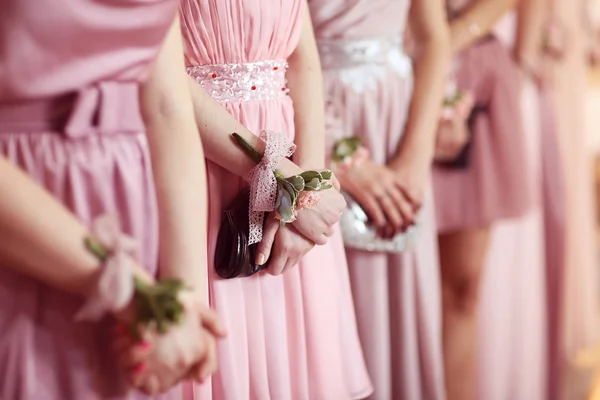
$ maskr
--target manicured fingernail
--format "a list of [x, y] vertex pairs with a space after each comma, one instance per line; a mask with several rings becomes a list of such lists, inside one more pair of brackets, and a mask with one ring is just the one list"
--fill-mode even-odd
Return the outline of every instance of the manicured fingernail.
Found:
[[146, 367], [145, 363], [141, 362], [141, 363], [136, 364], [133, 368], [134, 373], [138, 374], [145, 370]]
[[260, 265], [264, 265], [266, 261], [266, 257], [263, 253], [259, 253], [257, 256], [257, 264]]
[[143, 349], [145, 350], [150, 348], [152, 345], [152, 343], [148, 341], [144, 341], [139, 343], [138, 342], [138, 346]]

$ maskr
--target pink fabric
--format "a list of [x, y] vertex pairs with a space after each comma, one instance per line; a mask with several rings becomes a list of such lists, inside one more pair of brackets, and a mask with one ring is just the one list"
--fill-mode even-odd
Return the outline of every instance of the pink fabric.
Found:
[[287, 137], [279, 133], [271, 131], [261, 131], [260, 138], [265, 145], [261, 162], [251, 170], [246, 178], [250, 183], [250, 198], [249, 215], [250, 221], [249, 244], [259, 243], [262, 239], [262, 232], [264, 216], [264, 212], [269, 212], [275, 209], [277, 197], [277, 182], [274, 173], [280, 161], [284, 158], [291, 157], [297, 146]]
[[[153, 275], [157, 268], [158, 221], [148, 149], [138, 105], [138, 83], [157, 51], [176, 13], [176, 1], [147, 1], [99, 2], [95, 1], [61, 2], [50, 0], [4, 0], [1, 5], [0, 24], [0, 154], [16, 164], [91, 227], [93, 219], [109, 212], [118, 215], [123, 231], [137, 240], [139, 247], [136, 256]], [[107, 324], [74, 323], [74, 315], [84, 302], [81, 298], [61, 292], [20, 274], [2, 265], [0, 276], [0, 398], [59, 400], [71, 399], [102, 400], [148, 399], [144, 395], [127, 391], [118, 371], [108, 338], [109, 333]], [[173, 400], [180, 398], [180, 389], [176, 389], [160, 399]]]
[[94, 219], [92, 232], [98, 242], [108, 254], [107, 260], [103, 260], [102, 269], [98, 277], [96, 286], [88, 296], [86, 301], [75, 316], [75, 321], [89, 321], [94, 322], [98, 321], [108, 313], [114, 313], [123, 310], [131, 300], [134, 294], [134, 256], [137, 246], [134, 239], [121, 233], [118, 215], [105, 215]]
[[440, 201], [436, 201], [436, 213], [439, 232], [450, 232], [466, 228], [488, 225], [497, 220], [522, 216], [532, 208], [534, 184], [523, 171], [529, 168], [524, 146], [525, 138], [521, 121], [521, 111], [518, 104], [520, 90], [518, 72], [505, 47], [495, 38], [484, 38], [481, 42], [461, 52], [457, 80], [458, 88], [473, 93], [476, 105], [481, 104], [487, 106], [488, 110], [487, 114], [479, 114], [474, 121], [468, 158], [470, 163], [466, 169], [434, 168], [433, 179], [436, 196]]
[[[479, 355], [477, 399], [496, 400], [548, 400], [547, 383], [547, 335], [546, 278], [544, 251], [544, 218], [542, 206], [542, 168], [541, 159], [542, 139], [539, 124], [539, 108], [537, 91], [531, 82], [525, 82], [521, 89], [520, 101], [525, 139], [524, 147], [530, 166], [521, 172], [530, 179], [535, 190], [533, 208], [522, 217], [496, 222], [493, 227], [488, 254], [482, 277], [479, 319]], [[509, 47], [513, 41], [515, 29], [513, 16], [503, 21], [495, 30]]]
[[[263, 273], [247, 278], [224, 280], [217, 276], [212, 265], [222, 209], [236, 196], [243, 182], [223, 167], [207, 162], [210, 197], [208, 253], [211, 303], [223, 318], [229, 336], [218, 344], [220, 370], [204, 385], [187, 385], [188, 399], [212, 400], [303, 400], [316, 399], [337, 400], [364, 398], [371, 390], [358, 339], [343, 250], [337, 235], [327, 245], [314, 247], [295, 268], [280, 276], [273, 276]], [[183, 0], [181, 8], [187, 65], [247, 63], [288, 58], [298, 43], [304, 6], [302, 1], [247, 0], [243, 2], [224, 0]], [[267, 130], [284, 133], [291, 140], [294, 136], [294, 117], [292, 101], [288, 96], [274, 99], [222, 102], [223, 107], [254, 133]]]
[[[400, 254], [373, 253], [346, 249], [361, 341], [375, 390], [370, 398], [376, 400], [404, 399], [417, 400], [439, 400], [445, 398], [442, 366], [441, 329], [441, 307], [438, 253], [432, 198], [429, 190], [423, 210], [422, 224], [415, 250]], [[334, 63], [324, 69], [325, 91], [328, 103], [329, 135], [337, 137], [360, 136], [376, 162], [384, 163], [394, 154], [401, 140], [412, 92], [412, 74], [409, 68], [397, 68], [393, 65], [367, 63], [350, 68]], [[310, 0], [309, 4], [318, 41], [382, 38], [386, 44], [389, 38], [402, 38], [409, 7], [409, 1], [385, 0]]]

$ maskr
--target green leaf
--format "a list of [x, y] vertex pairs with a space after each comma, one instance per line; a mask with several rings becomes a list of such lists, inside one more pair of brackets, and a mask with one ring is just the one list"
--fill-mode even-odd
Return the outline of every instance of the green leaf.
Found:
[[332, 179], [333, 174], [331, 170], [323, 170], [325, 171], [321, 171], [320, 173], [323, 179], [328, 181], [328, 180]]
[[236, 142], [253, 161], [258, 164], [262, 161], [263, 155], [257, 150], [248, 142], [240, 135], [236, 133], [231, 133]]
[[308, 191], [316, 191], [320, 190], [321, 186], [321, 181], [317, 176], [310, 181], [305, 183], [305, 190]]
[[298, 175], [294, 175], [285, 179], [287, 182], [291, 183], [298, 192], [304, 190], [305, 182], [305, 181], [302, 176]]
[[362, 142], [361, 138], [355, 137], [349, 137], [338, 140], [335, 144], [332, 151], [332, 157], [333, 161], [337, 162], [341, 162], [347, 158], [352, 156], [356, 152], [360, 146]]
[[299, 175], [305, 180], [303, 181], [308, 182], [316, 178], [318, 178], [322, 179], [321, 173], [317, 171], [311, 170], [307, 170], [309, 171], [305, 171]]

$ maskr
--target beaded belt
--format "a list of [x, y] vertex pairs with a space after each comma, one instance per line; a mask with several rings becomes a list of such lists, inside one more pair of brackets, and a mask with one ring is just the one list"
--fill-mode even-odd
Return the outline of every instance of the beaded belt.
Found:
[[278, 99], [286, 96], [289, 90], [286, 85], [285, 75], [288, 65], [286, 60], [269, 60], [250, 63], [228, 64], [216, 64], [187, 67], [187, 73], [193, 78], [216, 100], [220, 102], [240, 102], [252, 100], [263, 100]]
[[337, 72], [343, 83], [358, 92], [362, 92], [366, 89], [373, 88], [385, 75], [386, 71], [391, 71], [403, 78], [410, 78], [412, 73], [412, 66], [410, 58], [404, 53], [401, 38], [397, 37], [379, 37], [381, 38], [357, 39], [319, 39], [317, 43], [323, 69], [328, 72]]

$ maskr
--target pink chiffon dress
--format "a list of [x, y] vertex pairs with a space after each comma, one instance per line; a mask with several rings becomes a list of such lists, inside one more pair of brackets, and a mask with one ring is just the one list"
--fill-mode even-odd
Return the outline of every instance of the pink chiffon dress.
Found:
[[[369, 252], [346, 248], [360, 337], [374, 389], [371, 399], [386, 400], [395, 399], [428, 400], [445, 399], [441, 339], [441, 302], [438, 251], [431, 193], [427, 194], [414, 249], [403, 253]], [[385, 163], [392, 158], [402, 138], [412, 94], [412, 69], [410, 59], [402, 52], [402, 39], [410, 3], [406, 0], [310, 0], [309, 4], [323, 68], [329, 127], [330, 143], [342, 137], [360, 136], [376, 162]]]
[[[317, 246], [306, 255], [296, 267], [280, 276], [272, 276], [264, 272], [246, 278], [220, 279], [215, 272], [213, 262], [222, 209], [231, 202], [245, 182], [225, 168], [208, 161], [209, 209], [208, 255], [211, 305], [220, 313], [229, 335], [218, 344], [219, 371], [204, 385], [190, 385], [186, 387], [188, 398], [205, 400], [337, 400], [365, 398], [371, 390], [358, 337], [346, 267], [339, 235], [324, 246]], [[287, 92], [285, 79], [286, 61], [299, 42], [301, 22], [306, 10], [304, 1], [247, 0], [243, 2], [230, 0], [183, 0], [181, 6], [182, 29], [185, 41], [185, 56], [189, 74], [234, 117], [255, 134], [267, 129], [294, 138], [294, 106]]]
[[[100, 1], [2, 0], [0, 7], [0, 154], [20, 168], [87, 224], [102, 214], [116, 214], [125, 232], [138, 240], [140, 261], [152, 275], [157, 271], [158, 223], [155, 197], [148, 147], [138, 104], [138, 89], [159, 49], [177, 13], [177, 2], [172, 0], [125, 0], [120, 2]], [[118, 371], [108, 339], [110, 332], [106, 324], [74, 323], [74, 314], [82, 304], [82, 298], [64, 293], [19, 273], [0, 261], [0, 399], [15, 400], [103, 400], [148, 399], [148, 397], [128, 390]], [[170, 393], [156, 398], [164, 400], [181, 399], [181, 388], [174, 388]]]
[[[458, 89], [472, 93], [478, 112], [470, 125], [472, 134], [467, 153], [467, 166], [463, 168], [453, 168], [437, 165], [433, 171], [434, 190], [436, 197], [436, 220], [439, 233], [445, 233], [484, 226], [501, 219], [521, 217], [533, 207], [534, 189], [533, 183], [523, 171], [529, 168], [525, 145], [526, 137], [523, 131], [519, 103], [520, 89], [519, 72], [505, 45], [491, 34], [461, 52], [456, 58], [457, 67], [454, 73]], [[473, 2], [469, 0], [447, 0], [449, 18], [456, 18]]]
[[[496, 400], [548, 400], [551, 394], [547, 391], [548, 377], [548, 314], [546, 296], [553, 295], [546, 292], [545, 246], [542, 180], [543, 175], [542, 152], [550, 150], [542, 140], [539, 121], [542, 109], [533, 82], [524, 82], [521, 88], [519, 102], [522, 114], [523, 131], [526, 139], [524, 145], [529, 165], [523, 172], [532, 183], [534, 189], [533, 206], [526, 214], [518, 218], [497, 221], [492, 228], [489, 249], [481, 283], [478, 328], [478, 365], [477, 399]], [[511, 49], [515, 39], [515, 16], [511, 13], [495, 27], [494, 32], [504, 45]]]

